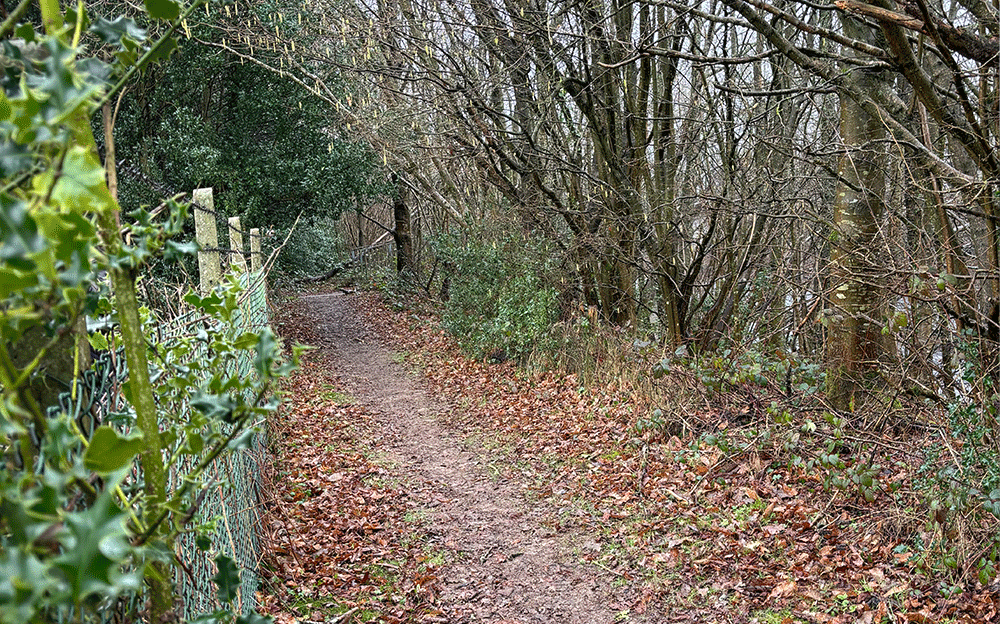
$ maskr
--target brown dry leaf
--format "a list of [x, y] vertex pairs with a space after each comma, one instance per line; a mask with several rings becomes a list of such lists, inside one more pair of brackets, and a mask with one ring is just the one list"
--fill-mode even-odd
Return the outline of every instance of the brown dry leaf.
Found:
[[[895, 608], [898, 621], [930, 621], [940, 613], [926, 601], [933, 591], [927, 580], [912, 575], [910, 554], [896, 554], [875, 507], [853, 500], [849, 512], [841, 499], [816, 492], [823, 475], [803, 470], [775, 470], [773, 482], [756, 474], [773, 459], [755, 454], [725, 458], [737, 468], [727, 472], [713, 448], [701, 446], [696, 458], [672, 452], [689, 448], [689, 438], [644, 436], [644, 444], [630, 444], [636, 414], [644, 413], [643, 399], [626, 384], [584, 386], [573, 374], [517, 372], [513, 364], [495, 365], [469, 360], [432, 320], [390, 310], [370, 295], [357, 295], [372, 331], [416, 362], [428, 384], [459, 409], [447, 416], [450, 427], [516, 450], [517, 462], [504, 462], [503, 453], [487, 452], [501, 466], [502, 478], [522, 479], [530, 490], [567, 512], [565, 527], [559, 522], [552, 531], [580, 529], [609, 534], [616, 543], [630, 543], [619, 558], [600, 563], [635, 577], [639, 565], [678, 574], [678, 587], [697, 586], [697, 576], [739, 599], [743, 613], [733, 618], [695, 600], [683, 622], [746, 621], [745, 613], [765, 608], [767, 601], [801, 597], [814, 611], [796, 611], [795, 616], [822, 624], [853, 624], [860, 615], [830, 616], [839, 592], [859, 597], [863, 581], [888, 590], [880, 595], [894, 605], [910, 591], [918, 599]], [[282, 534], [282, 522], [267, 524], [285, 552], [280, 581], [291, 577], [304, 587], [322, 579], [323, 589], [354, 605], [373, 599], [370, 585], [360, 586], [356, 568], [373, 559], [405, 561], [409, 554], [400, 551], [400, 530], [392, 515], [409, 510], [405, 494], [369, 487], [355, 475], [378, 474], [361, 448], [351, 453], [304, 453], [289, 461], [288, 484], [320, 478], [324, 496], [287, 494], [282, 501], [296, 529]], [[351, 440], [351, 427], [367, 427], [379, 417], [358, 407], [317, 402], [331, 377], [321, 361], [307, 364], [290, 395], [299, 415], [289, 435], [304, 446], [339, 448]], [[958, 622], [993, 622], [997, 608], [995, 588], [981, 588], [952, 606], [947, 614]], [[768, 502], [757, 524], [734, 526], [721, 521], [732, 508], [758, 498]], [[381, 622], [438, 621], [429, 609], [427, 618], [405, 619], [413, 614], [408, 595], [406, 609], [375, 604]], [[631, 606], [633, 613], [659, 608], [657, 601], [670, 591], [638, 583], [633, 589], [644, 598]], [[716, 407], [706, 406], [704, 414], [686, 414], [694, 424], [721, 422]], [[860, 613], [861, 623], [884, 620], [884, 602], [877, 611]], [[893, 466], [890, 482], [908, 483], [910, 473]], [[726, 476], [726, 484], [700, 477], [717, 469]], [[420, 575], [405, 564], [397, 572], [411, 582]], [[291, 543], [300, 545], [301, 568], [291, 561]], [[594, 513], [575, 515], [577, 500], [593, 507]], [[332, 440], [319, 440], [316, 432], [333, 428]], [[316, 548], [326, 549], [319, 563], [308, 560]], [[858, 520], [870, 512], [877, 518], [870, 526]], [[743, 405], [762, 396], [737, 396]], [[729, 434], [740, 435], [739, 427], [730, 421]], [[297, 327], [302, 336], [316, 329]], [[432, 570], [425, 581], [434, 585]], [[403, 595], [396, 587], [388, 595]]]
[[667, 564], [670, 566], [676, 565], [680, 560], [680, 552], [676, 549], [671, 549], [664, 552], [659, 552], [652, 555], [651, 558], [652, 562]]
[[761, 527], [761, 530], [768, 535], [773, 536], [777, 535], [786, 531], [789, 527], [785, 524], [778, 523], [776, 524], [771, 524]]
[[823, 601], [823, 597], [814, 589], [808, 589], [800, 593], [802, 597], [811, 599], [817, 602]]
[[797, 583], [793, 580], [788, 580], [780, 583], [773, 588], [768, 596], [768, 600], [787, 597], [794, 593], [797, 587]]
[[873, 624], [875, 616], [875, 612], [870, 610], [866, 610], [855, 620], [855, 624]]
[[838, 618], [824, 613], [812, 611], [802, 611], [795, 614], [800, 617], [804, 618], [816, 624], [839, 624], [839, 620]]

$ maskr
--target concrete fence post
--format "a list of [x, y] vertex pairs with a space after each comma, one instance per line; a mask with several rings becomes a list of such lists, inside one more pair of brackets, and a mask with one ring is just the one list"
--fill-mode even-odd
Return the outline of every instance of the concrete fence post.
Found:
[[250, 231], [250, 255], [251, 271], [255, 273], [259, 272], [262, 268], [261, 247], [261, 243], [260, 228], [252, 228]]
[[218, 239], [215, 216], [213, 190], [209, 188], [201, 188], [193, 190], [194, 211], [196, 234], [196, 239], [200, 249], [198, 253], [199, 279], [201, 294], [208, 294], [221, 280], [221, 264], [218, 250]]
[[231, 251], [229, 259], [229, 264], [234, 266], [239, 273], [247, 273], [247, 266], [244, 254], [244, 243], [240, 217], [236, 217], [230, 217], [228, 220], [230, 247]]

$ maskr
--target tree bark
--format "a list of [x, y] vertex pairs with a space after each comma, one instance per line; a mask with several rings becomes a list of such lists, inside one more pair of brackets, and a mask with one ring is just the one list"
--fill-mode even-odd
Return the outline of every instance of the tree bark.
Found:
[[[844, 150], [839, 162], [833, 210], [833, 226], [829, 267], [830, 283], [830, 309], [826, 354], [828, 378], [828, 397], [834, 407], [841, 410], [852, 410], [877, 373], [879, 360], [885, 351], [885, 337], [881, 330], [881, 269], [871, 254], [883, 208], [886, 156], [882, 143], [887, 134], [882, 121], [869, 114], [848, 94], [840, 94], [840, 136]], [[859, 38], [872, 34], [849, 17], [843, 17], [845, 32]], [[861, 79], [868, 90], [875, 90], [880, 77], [870, 72]]]
[[393, 236], [396, 247], [396, 268], [398, 273], [409, 272], [415, 274], [416, 270], [414, 261], [411, 226], [411, 214], [409, 206], [406, 202], [405, 188], [399, 181], [398, 176], [393, 175], [396, 179], [397, 193], [394, 199], [393, 206], [394, 225]]

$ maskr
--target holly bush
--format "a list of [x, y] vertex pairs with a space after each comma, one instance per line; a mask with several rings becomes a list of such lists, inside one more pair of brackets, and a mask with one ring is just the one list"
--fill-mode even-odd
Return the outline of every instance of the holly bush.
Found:
[[[269, 388], [293, 365], [280, 361], [277, 343], [269, 329], [247, 329], [236, 323], [240, 286], [232, 279], [211, 293], [187, 295], [194, 312], [191, 336], [160, 343], [152, 339], [156, 319], [140, 306], [135, 283], [153, 258], [175, 261], [194, 247], [173, 241], [187, 219], [187, 206], [173, 199], [123, 216], [107, 182], [89, 123], [98, 110], [151, 63], [163, 60], [177, 45], [176, 34], [199, 3], [188, 5], [172, 0], [145, 0], [145, 19], [159, 35], [153, 40], [133, 19], [89, 17], [82, 3], [62, 11], [57, 0], [23, 1], [0, 26], [0, 83], [0, 334], [0, 462], [0, 624], [103, 619], [114, 604], [134, 603], [150, 621], [167, 622], [179, 620], [174, 588], [175, 543], [182, 534], [195, 533], [199, 543], [212, 553], [210, 522], [198, 516], [210, 462], [245, 445], [258, 422], [275, 407]], [[124, 405], [112, 423], [81, 419], [56, 394], [77, 401], [86, 389], [82, 381], [92, 345], [122, 356], [129, 373], [120, 390]], [[215, 548], [218, 596], [224, 608], [205, 617], [215, 621], [255, 621], [257, 616], [230, 611], [240, 570]], [[103, 319], [110, 333], [87, 335], [87, 320]], [[256, 375], [240, 375], [235, 360], [249, 361]]]
[[550, 329], [557, 319], [557, 294], [548, 277], [555, 272], [555, 257], [541, 242], [515, 232], [508, 232], [496, 237], [490, 236], [483, 227], [469, 235], [446, 235], [434, 240], [434, 249], [445, 266], [450, 280], [450, 296], [446, 302], [442, 316], [445, 327], [458, 338], [463, 347], [477, 357], [522, 357], [535, 350], [548, 348]]

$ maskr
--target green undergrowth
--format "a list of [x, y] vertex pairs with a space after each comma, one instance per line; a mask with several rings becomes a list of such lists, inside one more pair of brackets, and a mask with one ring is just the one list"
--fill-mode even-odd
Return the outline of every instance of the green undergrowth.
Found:
[[497, 235], [496, 228], [483, 225], [469, 233], [439, 237], [434, 242], [434, 250], [447, 270], [449, 285], [441, 314], [442, 323], [472, 356], [497, 361], [525, 358], [533, 350], [547, 348], [551, 327], [557, 320], [557, 292], [545, 277], [552, 272], [552, 255], [542, 242], [510, 231]]

